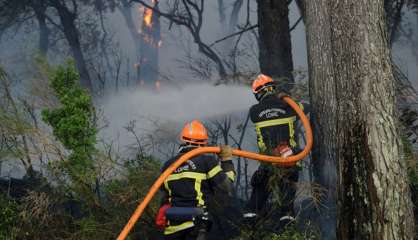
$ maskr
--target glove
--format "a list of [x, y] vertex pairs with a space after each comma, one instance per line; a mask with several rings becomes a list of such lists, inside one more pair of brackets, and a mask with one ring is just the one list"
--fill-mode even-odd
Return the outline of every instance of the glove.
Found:
[[218, 155], [221, 159], [223, 161], [232, 160], [232, 148], [228, 145], [224, 145], [220, 146], [221, 151], [220, 152]]

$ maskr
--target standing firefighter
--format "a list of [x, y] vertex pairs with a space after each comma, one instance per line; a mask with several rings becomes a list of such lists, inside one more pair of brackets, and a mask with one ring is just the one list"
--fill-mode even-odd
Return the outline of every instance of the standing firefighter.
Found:
[[[164, 229], [165, 239], [193, 239], [204, 240], [211, 225], [211, 221], [206, 206], [209, 199], [214, 192], [214, 189], [231, 194], [235, 175], [234, 168], [232, 161], [232, 149], [228, 146], [222, 146], [219, 155], [220, 161], [216, 156], [207, 154], [192, 158], [176, 169], [164, 182], [163, 190], [164, 194], [162, 206], [157, 216], [157, 225]], [[182, 143], [179, 148], [179, 154], [166, 162], [162, 168], [162, 172], [178, 159], [182, 155], [196, 148], [206, 146], [208, 142], [207, 130], [200, 121], [195, 120], [186, 124], [181, 133], [181, 139]]]
[[[256, 99], [260, 102], [251, 107], [250, 112], [251, 121], [255, 124], [258, 145], [260, 153], [270, 155], [286, 157], [296, 154], [300, 151], [298, 145], [295, 132], [296, 112], [286, 103], [282, 99], [286, 95], [284, 92], [276, 91], [274, 81], [269, 77], [260, 73], [251, 86]], [[295, 198], [296, 188], [296, 183], [298, 179], [298, 170], [295, 165], [277, 166], [262, 163], [254, 174], [251, 180], [251, 184], [253, 189], [248, 205], [248, 212], [244, 214], [244, 218], [252, 218], [257, 216], [264, 208], [271, 191], [273, 183], [277, 183], [278, 193], [280, 197], [280, 212], [281, 216], [289, 216], [286, 218], [281, 218], [286, 220], [293, 219], [294, 214], [293, 209], [293, 203]], [[269, 180], [274, 177], [274, 181]], [[302, 109], [304, 107], [299, 104]]]

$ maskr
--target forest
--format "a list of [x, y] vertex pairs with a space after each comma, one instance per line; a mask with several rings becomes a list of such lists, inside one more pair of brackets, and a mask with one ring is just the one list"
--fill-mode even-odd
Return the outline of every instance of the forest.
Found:
[[[418, 0], [90, 0], [0, 0], [0, 240], [35, 239], [122, 239], [119, 235], [170, 159], [176, 159], [184, 146], [182, 128], [196, 118], [204, 124], [208, 146], [230, 145], [234, 149], [260, 153], [260, 130], [251, 113], [253, 106], [261, 103], [254, 85], [259, 76], [269, 76], [276, 92], [308, 107], [305, 112], [313, 132], [313, 144], [308, 155], [291, 168], [296, 176], [293, 197], [289, 201], [284, 178], [287, 166], [264, 163], [236, 155], [232, 158], [234, 179], [228, 193], [216, 190], [205, 208], [211, 216], [206, 239], [259, 240], [310, 239], [418, 239]], [[165, 197], [164, 187], [174, 196], [166, 181], [134, 224], [126, 239], [167, 239], [167, 231], [155, 224]], [[253, 220], [245, 217], [254, 193], [260, 184], [268, 194], [262, 209]], [[301, 149], [309, 145], [308, 129], [299, 121], [289, 123], [289, 130]], [[288, 223], [282, 222], [288, 201], [293, 215]], [[260, 183], [260, 170], [271, 174], [265, 182]], [[224, 167], [222, 147], [218, 165]], [[205, 185], [195, 182], [194, 189]]]

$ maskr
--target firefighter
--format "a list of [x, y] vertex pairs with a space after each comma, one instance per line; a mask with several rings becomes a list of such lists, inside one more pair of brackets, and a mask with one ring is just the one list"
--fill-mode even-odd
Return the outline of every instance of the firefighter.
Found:
[[[253, 81], [252, 90], [258, 102], [250, 108], [250, 116], [251, 120], [255, 125], [258, 146], [260, 153], [270, 155], [286, 157], [296, 154], [300, 151], [298, 147], [298, 142], [296, 138], [295, 129], [296, 113], [282, 98], [287, 95], [285, 92], [277, 91], [274, 83], [271, 77], [261, 74]], [[281, 166], [279, 168], [270, 164], [261, 163], [259, 167], [255, 172], [251, 179], [252, 191], [250, 199], [247, 205], [247, 211], [243, 216], [248, 219], [253, 219], [262, 213], [271, 192], [272, 184], [277, 184], [278, 192], [281, 201], [280, 209], [280, 213], [283, 219], [292, 220], [294, 216], [293, 208], [293, 204], [295, 197], [296, 189], [295, 185], [298, 179], [298, 170], [296, 166]], [[275, 177], [274, 181], [269, 181], [274, 175]], [[303, 110], [303, 105], [299, 105]]]
[[[205, 240], [211, 225], [211, 220], [207, 210], [207, 203], [216, 190], [224, 193], [231, 194], [235, 175], [234, 167], [232, 161], [232, 149], [229, 145], [221, 146], [221, 151], [218, 156], [206, 154], [195, 157], [189, 160], [176, 169], [164, 182], [162, 189], [164, 195], [161, 207], [156, 220], [158, 225], [164, 229], [164, 239], [192, 239]], [[167, 161], [162, 168], [162, 172], [178, 159], [182, 155], [194, 149], [208, 145], [208, 138], [207, 131], [202, 123], [197, 120], [193, 120], [185, 125], [182, 131], [180, 139], [182, 143], [179, 148], [178, 155]]]

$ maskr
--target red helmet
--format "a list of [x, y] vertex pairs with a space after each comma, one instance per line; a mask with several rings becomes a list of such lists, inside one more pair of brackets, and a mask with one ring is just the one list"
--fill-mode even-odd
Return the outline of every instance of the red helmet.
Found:
[[258, 100], [264, 95], [262, 92], [262, 90], [267, 89], [265, 88], [270, 87], [274, 88], [274, 82], [272, 78], [268, 76], [263, 74], [259, 74], [252, 84], [252, 90]]
[[181, 139], [183, 142], [195, 144], [207, 144], [208, 142], [208, 136], [207, 131], [203, 124], [199, 121], [197, 120], [193, 120], [185, 125], [181, 133]]

